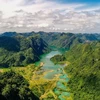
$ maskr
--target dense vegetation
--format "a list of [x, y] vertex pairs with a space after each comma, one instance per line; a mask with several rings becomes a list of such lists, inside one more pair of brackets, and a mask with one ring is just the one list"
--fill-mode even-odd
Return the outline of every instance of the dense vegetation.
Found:
[[56, 55], [50, 59], [53, 63], [54, 61], [54, 64], [56, 64], [60, 62], [65, 61], [66, 58], [64, 56], [60, 55]]
[[94, 43], [82, 44], [84, 45], [79, 45], [70, 50], [66, 55], [67, 60], [71, 62], [71, 63], [68, 67], [68, 69], [66, 66], [66, 70], [71, 76], [71, 80], [69, 82], [69, 86], [71, 90], [71, 91], [73, 94], [74, 100], [100, 100], [100, 94], [99, 96], [100, 92], [100, 42], [92, 42]]
[[75, 46], [80, 43], [84, 43], [93, 41], [100, 40], [100, 34], [83, 34], [79, 33], [81, 34], [66, 33], [55, 33], [51, 32], [49, 33], [40, 32], [36, 33], [39, 34], [49, 45], [54, 46], [58, 48], [63, 48], [68, 49], [73, 47], [74, 46]]
[[10, 32], [6, 32], [1, 35], [2, 36], [9, 36], [10, 37], [17, 36], [21, 35], [20, 36], [28, 37], [33, 36], [37, 36], [37, 35], [41, 37], [45, 42], [46, 40], [46, 44], [47, 42], [49, 46], [55, 46], [57, 48], [62, 48], [69, 49], [69, 48], [74, 46], [79, 43], [83, 43], [97, 40], [100, 40], [100, 34], [87, 34], [89, 33], [83, 34], [79, 33], [79, 34], [68, 33], [54, 32], [47, 32], [49, 33], [45, 32], [39, 31], [41, 32], [37, 32], [23, 33]]
[[0, 36], [0, 66], [3, 67], [19, 66], [24, 66], [28, 64], [32, 63], [40, 59], [39, 56], [44, 53], [48, 51], [48, 46], [46, 42], [42, 39], [39, 37], [38, 36], [30, 37], [19, 36], [13, 37], [2, 36], [1, 38]]
[[[61, 56], [58, 57], [62, 58], [65, 57], [67, 62], [68, 60], [70, 63], [65, 69], [66, 72], [69, 73], [69, 74], [71, 78], [68, 84], [70, 88], [70, 91], [73, 95], [73, 99], [76, 100], [100, 100], [100, 94], [99, 96], [100, 92], [100, 42], [94, 42], [90, 43], [80, 44], [74, 47], [66, 53]], [[55, 57], [53, 57], [54, 62], [59, 62], [59, 59]]]
[[[68, 85], [70, 88], [70, 93], [72, 93], [72, 96], [74, 100], [100, 100], [100, 55], [100, 42], [96, 42], [95, 40], [100, 40], [100, 35], [98, 34], [83, 34], [63, 33], [56, 33], [34, 32], [28, 33], [22, 34], [24, 33], [9, 32], [7, 32], [1, 35], [0, 36], [0, 67], [24, 66], [33, 63], [39, 60], [41, 54], [46, 53], [49, 49], [48, 50], [48, 45], [53, 47], [69, 49], [70, 50], [62, 55], [57, 55], [51, 58], [52, 61], [56, 64], [60, 62], [61, 62], [65, 63], [66, 61], [70, 62], [68, 66], [64, 70], [69, 74], [70, 78], [70, 82], [69, 80]], [[53, 81], [47, 82], [48, 81], [42, 79], [35, 81], [34, 82], [33, 77], [37, 79], [37, 74], [34, 73], [38, 71], [39, 66], [38, 68], [31, 66], [33, 67], [24, 67], [21, 69], [17, 67], [19, 69], [14, 68], [15, 70], [14, 69], [15, 72], [12, 72], [0, 73], [0, 100], [37, 100], [38, 98], [33, 94], [29, 88], [29, 86], [39, 98], [42, 94], [44, 94], [47, 87], [51, 87], [51, 83], [55, 83]], [[16, 72], [20, 74], [18, 74], [14, 73]], [[28, 80], [29, 84], [27, 82]]]
[[29, 85], [27, 81], [20, 75], [12, 71], [7, 71], [9, 72], [1, 73], [0, 74], [0, 100], [39, 100], [38, 97], [35, 96], [29, 88]]

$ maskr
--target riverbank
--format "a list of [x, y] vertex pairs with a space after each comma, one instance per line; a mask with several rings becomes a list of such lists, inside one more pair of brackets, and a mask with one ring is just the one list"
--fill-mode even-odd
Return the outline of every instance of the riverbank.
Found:
[[[43, 99], [52, 100], [65, 100], [67, 99], [72, 100], [70, 96], [69, 89], [67, 85], [68, 80], [69, 80], [68, 76], [64, 71], [64, 65], [60, 64], [56, 64], [56, 65], [49, 59], [55, 55], [60, 54], [62, 53], [58, 51], [51, 51], [50, 53], [43, 55], [42, 56], [40, 61], [35, 63], [36, 64], [32, 64], [25, 67], [12, 67], [11, 69], [7, 69], [8, 70], [12, 70], [21, 75], [29, 82], [29, 87], [33, 92], [36, 96], [40, 97], [40, 100], [45, 100]], [[4, 69], [5, 72], [7, 70], [5, 69]]]
[[[67, 88], [67, 83], [69, 79], [65, 72], [64, 71], [64, 66], [68, 65], [67, 64], [67, 62], [62, 62], [58, 64], [55, 65], [50, 59], [52, 57], [58, 54], [61, 54], [61, 52], [57, 51], [51, 51], [51, 52], [41, 57], [41, 59], [39, 63], [38, 61], [38, 65], [42, 65], [41, 64], [41, 62], [45, 62], [43, 63], [42, 64], [44, 66], [42, 66], [40, 71], [39, 69], [36, 75], [34, 75], [33, 80], [37, 81], [33, 83], [36, 83], [38, 85], [43, 85], [43, 86], [45, 90], [45, 91], [40, 97], [41, 100], [44, 98], [48, 98], [49, 100], [49, 96], [47, 95], [51, 95], [52, 99], [53, 100], [65, 100], [70, 98], [70, 100], [71, 100], [70, 93], [68, 92], [69, 90], [68, 86]], [[48, 83], [49, 87], [47, 86], [46, 88], [46, 86]], [[44, 85], [45, 83], [45, 87]]]

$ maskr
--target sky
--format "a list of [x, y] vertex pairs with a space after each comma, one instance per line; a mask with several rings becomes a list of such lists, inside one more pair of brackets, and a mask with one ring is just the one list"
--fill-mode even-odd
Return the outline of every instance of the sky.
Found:
[[0, 33], [11, 31], [22, 32], [38, 31], [55, 32], [65, 32], [84, 33], [100, 33], [100, 0], [0, 0]]

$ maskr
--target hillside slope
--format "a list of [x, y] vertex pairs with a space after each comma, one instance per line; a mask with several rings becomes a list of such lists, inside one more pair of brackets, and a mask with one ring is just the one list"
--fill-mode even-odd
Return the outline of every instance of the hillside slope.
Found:
[[69, 74], [70, 78], [70, 82], [69, 80], [68, 85], [70, 88], [70, 93], [72, 93], [72, 96], [74, 100], [100, 100], [100, 94], [99, 96], [100, 92], [100, 42], [93, 42], [89, 43], [81, 44], [75, 46], [69, 50], [69, 51], [62, 55], [57, 55], [50, 59], [55, 63], [57, 63], [61, 61], [67, 61], [71, 63], [67, 66], [65, 68], [66, 73]]
[[100, 94], [99, 96], [100, 92], [100, 42], [95, 42], [93, 43], [86, 44], [80, 45], [79, 45], [70, 50], [70, 51], [66, 53], [66, 57], [67, 61], [69, 61], [72, 63], [68, 66], [67, 66], [65, 70], [71, 75], [71, 78], [69, 82], [69, 86], [71, 90], [70, 92], [74, 93], [73, 94], [73, 96], [74, 100], [100, 100]]
[[27, 37], [21, 36], [11, 37], [7, 37], [3, 36], [1, 37], [0, 38], [0, 66], [3, 67], [18, 66], [24, 66], [28, 64], [32, 63], [40, 59], [40, 57], [39, 59], [40, 55], [48, 51], [48, 46], [46, 42], [42, 39], [39, 37]]

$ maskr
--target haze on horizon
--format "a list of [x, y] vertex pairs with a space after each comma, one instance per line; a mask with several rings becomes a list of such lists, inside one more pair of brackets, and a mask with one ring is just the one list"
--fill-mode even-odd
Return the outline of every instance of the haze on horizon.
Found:
[[100, 33], [100, 1], [98, 0], [92, 0], [94, 1], [88, 0], [48, 0], [0, 0], [0, 33], [2, 33], [8, 31], [24, 32], [35, 31], [45, 31], [50, 32], [54, 31], [61, 32], [69, 32], [94, 33]]

